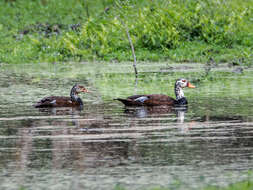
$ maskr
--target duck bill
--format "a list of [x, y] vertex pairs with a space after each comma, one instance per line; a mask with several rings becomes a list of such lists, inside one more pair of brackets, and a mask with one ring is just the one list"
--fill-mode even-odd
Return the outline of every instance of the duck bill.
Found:
[[193, 86], [190, 82], [188, 82], [187, 87], [191, 88], [195, 88], [194, 84]]
[[91, 93], [86, 89], [82, 89], [82, 92], [87, 93]]

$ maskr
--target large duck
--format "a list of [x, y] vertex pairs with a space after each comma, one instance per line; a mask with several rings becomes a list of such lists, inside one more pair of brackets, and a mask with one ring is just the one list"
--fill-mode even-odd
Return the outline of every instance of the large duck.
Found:
[[129, 106], [163, 106], [163, 105], [167, 106], [186, 105], [188, 104], [187, 100], [184, 95], [183, 90], [184, 87], [195, 88], [195, 86], [185, 79], [177, 79], [175, 83], [175, 91], [176, 99], [173, 98], [166, 95], [160, 94], [140, 95], [136, 95], [130, 96], [124, 99], [123, 98], [119, 98], [115, 99], [123, 103], [124, 105]]
[[34, 105], [34, 107], [39, 108], [56, 107], [70, 107], [83, 106], [83, 104], [82, 99], [77, 95], [82, 92], [85, 93], [89, 91], [84, 87], [77, 84], [75, 84], [72, 88], [70, 92], [70, 97], [58, 96], [52, 96], [46, 97], [42, 99]]

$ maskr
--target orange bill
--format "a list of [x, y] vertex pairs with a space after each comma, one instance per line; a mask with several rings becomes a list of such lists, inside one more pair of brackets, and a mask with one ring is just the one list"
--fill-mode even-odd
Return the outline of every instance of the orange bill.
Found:
[[89, 92], [85, 87], [84, 89], [83, 87], [82, 92], [89, 93]]
[[187, 87], [191, 88], [195, 88], [194, 84], [193, 86], [190, 82], [188, 82]]

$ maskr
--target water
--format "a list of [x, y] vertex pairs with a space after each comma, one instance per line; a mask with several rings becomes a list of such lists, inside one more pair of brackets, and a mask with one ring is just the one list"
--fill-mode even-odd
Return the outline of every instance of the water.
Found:
[[[203, 80], [203, 69], [200, 65], [190, 64], [186, 66], [172, 64], [173, 70], [166, 63], [152, 64], [143, 63], [139, 65], [140, 77], [136, 87], [131, 65], [127, 64], [60, 64], [19, 65], [11, 66], [2, 64], [0, 74], [0, 91], [0, 189], [112, 189], [122, 187], [129, 189], [149, 189], [153, 187], [167, 187], [173, 189], [197, 189], [211, 185], [218, 185], [222, 186], [249, 178], [248, 170], [253, 169], [253, 111], [253, 77], [251, 69], [245, 69], [244, 74], [237, 74], [230, 71], [234, 68], [218, 67], [210, 75], [208, 80]], [[185, 89], [189, 104], [188, 109], [159, 108], [126, 108], [119, 102], [111, 100], [116, 97], [123, 97], [137, 93], [164, 93], [174, 97], [173, 90], [174, 80], [182, 76], [188, 78], [198, 87], [194, 89]], [[31, 105], [44, 96], [53, 95], [63, 95], [68, 96], [70, 89], [75, 82], [85, 85], [92, 93], [81, 96], [84, 102], [84, 110], [68, 108], [48, 109], [35, 109]]]

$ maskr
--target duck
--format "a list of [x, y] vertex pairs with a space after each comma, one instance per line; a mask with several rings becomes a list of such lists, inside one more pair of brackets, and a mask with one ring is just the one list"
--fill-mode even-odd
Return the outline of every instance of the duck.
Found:
[[136, 95], [130, 96], [126, 98], [117, 98], [113, 100], [117, 100], [121, 102], [126, 106], [176, 106], [187, 105], [188, 103], [186, 98], [184, 95], [183, 88], [187, 87], [190, 88], [195, 88], [195, 86], [190, 83], [187, 79], [182, 78], [178, 79], [177, 79], [175, 83], [175, 89], [174, 87], [176, 99], [173, 98], [169, 96], [161, 94], [138, 95]]
[[59, 107], [70, 107], [83, 106], [83, 102], [81, 98], [77, 95], [82, 92], [85, 93], [89, 92], [86, 88], [80, 85], [76, 84], [72, 87], [72, 88], [70, 92], [70, 97], [60, 96], [52, 96], [46, 97], [42, 99], [35, 104], [33, 106], [36, 108], [42, 108]]

